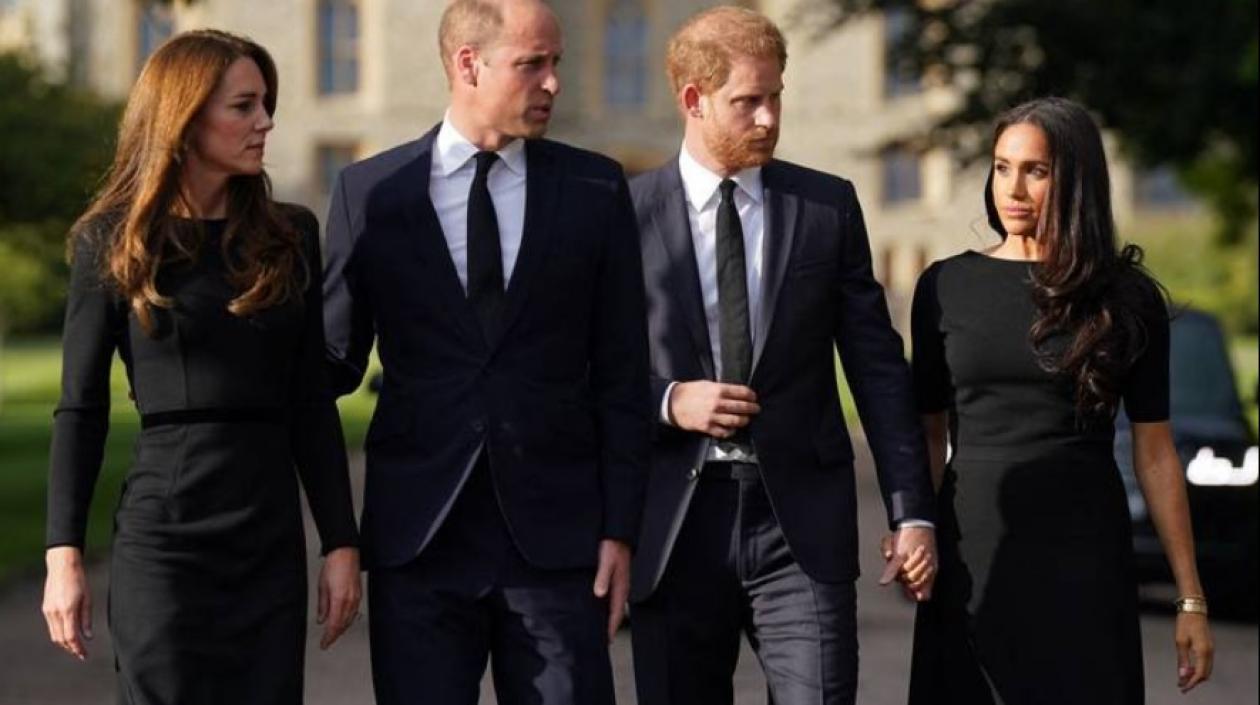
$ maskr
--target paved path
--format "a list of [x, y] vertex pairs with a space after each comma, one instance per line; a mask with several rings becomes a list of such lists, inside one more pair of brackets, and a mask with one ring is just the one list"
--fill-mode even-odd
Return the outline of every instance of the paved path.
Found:
[[[97, 603], [98, 634], [86, 664], [75, 663], [49, 644], [39, 611], [40, 581], [35, 577], [0, 589], [0, 705], [75, 705], [113, 702], [112, 660], [103, 615], [106, 575], [99, 564], [89, 573]], [[1145, 615], [1143, 622], [1149, 705], [1252, 705], [1258, 701], [1257, 669], [1258, 631], [1255, 624], [1216, 624], [1219, 658], [1213, 683], [1184, 698], [1174, 688], [1175, 657], [1171, 642], [1171, 618], [1163, 615]], [[874, 585], [880, 569], [874, 549], [863, 553], [864, 575], [859, 584], [859, 635], [861, 643], [859, 702], [865, 705], [903, 705], [913, 610], [899, 595]], [[329, 652], [317, 651], [314, 628], [308, 654], [307, 701], [309, 705], [352, 705], [372, 703], [366, 631], [362, 620]], [[868, 456], [859, 458], [860, 517], [864, 547], [873, 547], [883, 527], [882, 507], [875, 489]], [[764, 685], [754, 656], [745, 649], [737, 674], [736, 705], [760, 705], [766, 702]], [[620, 704], [634, 705], [629, 638], [624, 631], [612, 648]], [[487, 682], [483, 703], [495, 703]]]

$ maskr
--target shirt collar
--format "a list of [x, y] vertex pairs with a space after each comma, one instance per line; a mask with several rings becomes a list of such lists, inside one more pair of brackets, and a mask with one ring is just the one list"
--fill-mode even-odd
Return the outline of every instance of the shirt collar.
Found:
[[[459, 132], [450, 120], [448, 114], [444, 119], [437, 135], [434, 152], [434, 165], [442, 176], [449, 176], [467, 165], [480, 150]], [[525, 158], [524, 139], [515, 139], [497, 153], [505, 166], [514, 173], [522, 176], [525, 172]]]
[[[684, 144], [680, 152], [679, 163], [681, 177], [688, 201], [696, 211], [703, 211], [714, 199], [717, 194], [723, 178], [702, 165], [691, 155]], [[761, 167], [749, 167], [730, 177], [744, 194], [758, 204], [762, 202], [764, 196], [762, 183]]]

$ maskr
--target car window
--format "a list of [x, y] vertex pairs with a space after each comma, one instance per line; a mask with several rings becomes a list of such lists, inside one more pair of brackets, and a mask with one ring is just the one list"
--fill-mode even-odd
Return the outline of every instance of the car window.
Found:
[[1170, 398], [1173, 417], [1194, 416], [1239, 417], [1241, 413], [1229, 357], [1220, 328], [1209, 318], [1196, 312], [1186, 312], [1172, 321], [1171, 332]]

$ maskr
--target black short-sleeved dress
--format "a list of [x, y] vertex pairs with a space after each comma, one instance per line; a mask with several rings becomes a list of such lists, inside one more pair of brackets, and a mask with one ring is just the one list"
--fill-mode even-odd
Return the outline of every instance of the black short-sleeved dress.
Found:
[[[1083, 427], [1077, 423], [1072, 382], [1039, 366], [1028, 335], [1036, 316], [1030, 281], [1031, 264], [968, 252], [931, 265], [919, 281], [913, 304], [913, 367], [920, 413], [949, 412], [952, 453], [940, 495], [941, 568], [933, 600], [921, 606], [917, 615], [910, 698], [911, 704], [1129, 705], [1143, 703], [1142, 657], [1126, 495], [1112, 452], [1114, 429], [1108, 422]], [[1141, 352], [1122, 379], [1122, 400], [1130, 419], [1141, 422], [1165, 421], [1168, 414], [1168, 323], [1166, 307], [1152, 281], [1135, 272], [1122, 278], [1113, 290], [1142, 323], [1133, 345]], [[1066, 338], [1055, 337], [1047, 347], [1061, 350]]]
[[177, 228], [203, 228], [205, 240], [192, 261], [165, 264], [157, 278], [158, 292], [173, 299], [172, 309], [156, 309], [153, 335], [146, 333], [128, 307], [103, 281], [101, 268], [112, 220], [104, 217], [76, 239], [63, 337], [62, 395], [55, 415], [48, 497], [47, 545], [83, 545], [89, 503], [101, 462], [108, 423], [110, 363], [116, 350], [124, 361], [142, 427], [117, 508], [110, 571], [108, 618], [115, 649], [119, 702], [132, 705], [301, 703], [306, 614], [305, 556], [298, 487], [300, 474], [326, 551], [357, 543], [342, 436], [336, 407], [325, 382], [317, 221], [307, 210], [286, 208], [302, 235], [309, 283], [301, 297], [244, 318], [229, 313], [227, 303], [237, 295], [229, 283], [222, 243], [226, 221], [178, 221]]

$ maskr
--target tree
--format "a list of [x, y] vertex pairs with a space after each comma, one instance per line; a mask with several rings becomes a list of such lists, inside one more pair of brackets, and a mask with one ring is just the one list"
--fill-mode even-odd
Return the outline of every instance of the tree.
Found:
[[0, 103], [0, 331], [50, 324], [59, 309], [66, 276], [65, 237], [70, 224], [85, 210], [93, 190], [111, 160], [118, 110], [84, 92], [46, 80], [28, 59], [17, 54], [0, 55], [0, 93], [6, 97]]
[[826, 32], [870, 13], [892, 12], [904, 19], [906, 30], [892, 48], [893, 70], [924, 76], [929, 83], [947, 83], [959, 91], [961, 107], [932, 127], [929, 141], [958, 147], [971, 158], [988, 143], [987, 132], [995, 115], [1027, 98], [1054, 94], [1078, 100], [1095, 112], [1105, 126], [1115, 130], [1129, 156], [1142, 166], [1173, 166], [1185, 185], [1205, 198], [1218, 216], [1222, 242], [1239, 243], [1254, 226], [1257, 208], [1257, 4], [1252, 0], [1106, 0], [804, 0], [799, 18]]

